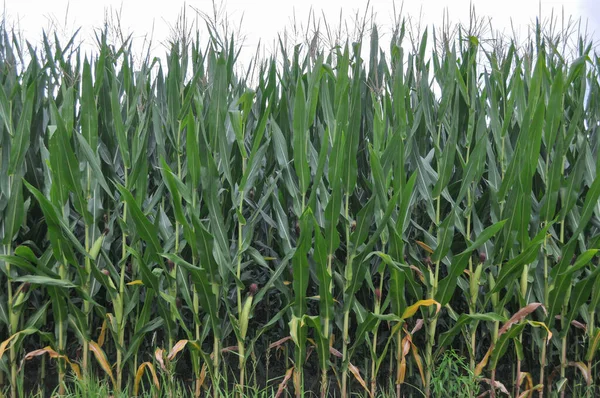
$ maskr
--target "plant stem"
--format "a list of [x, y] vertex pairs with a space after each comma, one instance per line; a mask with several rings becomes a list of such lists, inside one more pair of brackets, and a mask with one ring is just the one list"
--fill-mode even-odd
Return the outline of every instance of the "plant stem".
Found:
[[[122, 233], [122, 243], [121, 266], [119, 289], [119, 300], [117, 304], [119, 307], [120, 319], [117, 319], [118, 323], [118, 337], [120, 348], [117, 348], [116, 357], [116, 363], [117, 381], [116, 390], [121, 392], [122, 384], [122, 347], [124, 347], [125, 322], [125, 318], [123, 314], [124, 309], [125, 289], [125, 278], [126, 266], [125, 261], [127, 257], [127, 234], [125, 230]], [[127, 224], [127, 204], [124, 200], [123, 205], [123, 223]], [[126, 166], [124, 172], [125, 186], [128, 187], [127, 167]]]
[[[475, 314], [476, 312], [477, 297], [479, 285], [478, 274], [474, 272], [472, 257], [469, 257], [468, 263], [471, 292], [471, 298], [469, 304], [469, 310], [470, 314]], [[476, 356], [476, 340], [477, 322], [474, 321], [470, 329], [470, 368], [473, 372], [475, 368]], [[466, 235], [468, 239], [470, 239], [471, 231], [471, 213], [470, 210], [467, 216]], [[468, 196], [468, 206], [470, 209], [471, 203], [471, 193], [469, 189]]]
[[[59, 389], [58, 395], [65, 395], [66, 389], [65, 383], [66, 369], [66, 364], [63, 358], [58, 359], [59, 367], [58, 365]], [[61, 321], [58, 327], [58, 342], [57, 346], [59, 354], [64, 355], [65, 353], [65, 337], [66, 331]], [[63, 255], [63, 263], [59, 265], [59, 274], [61, 279], [63, 280], [67, 279], [67, 273], [65, 265], [67, 262], [66, 258]]]
[[[179, 180], [181, 180], [181, 132], [181, 123], [180, 121], [177, 130], [176, 142], [177, 174]], [[170, 289], [170, 295], [176, 300], [178, 292], [177, 281], [177, 270], [178, 266], [174, 262], [173, 267], [170, 271], [173, 283]], [[177, 218], [175, 221], [175, 237], [174, 248], [175, 254], [179, 255], [180, 235], [181, 225]], [[175, 338], [176, 336], [169, 334], [169, 350], [173, 349]], [[172, 320], [175, 325], [177, 322], [177, 316], [175, 312], [179, 310], [175, 307], [172, 312]]]
[[[371, 366], [371, 396], [376, 396], [377, 386], [377, 373], [378, 369], [377, 364], [377, 352], [378, 330], [378, 325], [373, 331], [372, 345], [373, 355]], [[376, 296], [375, 301], [374, 314], [379, 315], [381, 311], [381, 297]], [[379, 291], [381, 292], [383, 287], [383, 271], [380, 275]]]
[[[548, 259], [546, 254], [547, 252], [547, 237], [545, 237], [544, 242], [544, 306], [549, 302], [549, 294], [548, 271]], [[543, 386], [544, 384], [545, 372], [547, 349], [547, 343], [548, 342], [544, 341], [541, 351], [540, 366], [540, 373], [539, 384]], [[539, 397], [543, 398], [544, 392], [544, 387], [539, 392]]]
[[[560, 373], [561, 379], [565, 379], [567, 364], [567, 339], [568, 329], [569, 325], [565, 323], [566, 317], [566, 313], [568, 302], [568, 297], [570, 296], [571, 290], [572, 285], [569, 285], [561, 311], [561, 327], [564, 332], [564, 335], [561, 340], [562, 345], [561, 350]], [[560, 230], [560, 243], [563, 244], [564, 242], [565, 226], [565, 219], [563, 219], [561, 223]], [[562, 389], [560, 395], [561, 398], [565, 398], [566, 387], [563, 383]]]
[[396, 387], [396, 398], [401, 398], [401, 390], [402, 374], [401, 376], [402, 368], [402, 359], [403, 355], [402, 338], [402, 327], [400, 327], [397, 333], [397, 347], [396, 358], [397, 364]]
[[[6, 263], [7, 283], [7, 292], [8, 296], [7, 300], [7, 304], [9, 312], [9, 331], [8, 335], [11, 336], [17, 332], [18, 324], [18, 315], [14, 314], [13, 294], [10, 273], [11, 268], [9, 263]], [[10, 386], [11, 398], [17, 398], [17, 374], [16, 353], [15, 344], [11, 343], [9, 351], [10, 367]], [[4, 255], [11, 255], [11, 249], [10, 245], [4, 245]]]
[[[238, 347], [239, 361], [238, 365], [239, 369], [239, 397], [242, 398], [244, 392], [245, 376], [245, 343], [243, 339], [238, 339]], [[242, 253], [243, 235], [243, 227], [242, 220], [238, 219], [238, 253], [236, 275], [239, 281], [241, 278]], [[241, 324], [242, 320], [242, 291], [238, 286], [237, 291], [238, 317], [238, 324]], [[240, 193], [240, 199], [238, 211], [240, 215], [237, 217], [243, 217], [243, 212], [244, 192], [243, 189]], [[246, 157], [242, 156], [242, 175], [245, 175], [246, 165]]]
[[[82, 360], [82, 371], [85, 379], [88, 375], [89, 347], [89, 342], [85, 339], [83, 339]], [[91, 260], [88, 255], [85, 258], [86, 281], [84, 289], [91, 296]], [[90, 306], [90, 302], [87, 300], [83, 300], [83, 312], [86, 320], [90, 326], [89, 332], [91, 332], [92, 324]], [[87, 170], [87, 178], [86, 199], [89, 204], [91, 200], [91, 170], [89, 164], [86, 166]], [[86, 224], [85, 227], [85, 248], [86, 252], [90, 253], [90, 226]]]
[[[327, 374], [328, 368], [322, 369], [321, 382], [321, 398], [324, 398], [327, 394], [328, 382]], [[327, 318], [323, 319], [323, 333], [325, 338], [327, 341], [328, 348], [331, 344], [330, 327], [330, 320], [327, 316]], [[333, 254], [327, 254], [328, 262], [327, 267], [329, 275], [332, 275], [332, 268]], [[330, 281], [328, 288], [330, 296], [332, 296], [333, 288], [332, 281]]]
[[220, 398], [219, 387], [219, 381], [220, 377], [219, 370], [220, 348], [220, 342], [219, 337], [215, 334], [213, 341], [213, 367], [214, 371], [213, 388], [213, 398]]
[[[433, 347], [435, 340], [435, 335], [437, 323], [437, 315], [430, 311], [430, 320], [428, 329], [428, 333], [426, 345], [426, 359], [425, 382], [425, 396], [428, 398], [431, 396], [431, 380], [433, 369]], [[440, 260], [438, 259], [435, 265], [435, 274], [431, 283], [430, 299], [434, 299], [437, 291], [440, 264]], [[440, 217], [441, 197], [439, 196], [435, 199], [437, 200], [436, 217], [435, 224], [437, 229], [439, 227]]]
[[[347, 370], [348, 354], [347, 350], [349, 341], [349, 317], [350, 307], [344, 313], [342, 344], [342, 379], [341, 394], [342, 398], [346, 398], [347, 394]], [[352, 262], [352, 255], [350, 252], [350, 227], [348, 222], [346, 222], [345, 235], [346, 233], [346, 249], [347, 253], [346, 257], [345, 280], [345, 290], [351, 283], [353, 277]], [[349, 220], [349, 200], [350, 194], [347, 192], [345, 200], [345, 219]], [[345, 307], [346, 303], [344, 303]]]

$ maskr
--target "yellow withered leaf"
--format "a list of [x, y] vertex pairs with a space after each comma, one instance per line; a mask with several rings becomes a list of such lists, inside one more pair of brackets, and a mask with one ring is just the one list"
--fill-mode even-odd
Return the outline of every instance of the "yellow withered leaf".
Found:
[[416, 240], [415, 242], [422, 248], [430, 254], [433, 254], [434, 252], [434, 250], [425, 243], [421, 241]]
[[34, 329], [26, 329], [21, 331], [14, 334], [7, 339], [0, 343], [0, 359], [2, 358], [9, 344], [17, 337], [23, 334], [26, 335], [32, 334], [36, 332], [38, 330]]
[[204, 381], [206, 380], [207, 372], [207, 365], [205, 362], [202, 366], [202, 367], [197, 383], [198, 381], [198, 388], [200, 388], [204, 386]]
[[82, 377], [79, 365], [69, 360], [69, 359], [66, 355], [62, 355], [57, 352], [49, 346], [41, 349], [32, 351], [26, 354], [22, 361], [21, 366], [26, 361], [38, 356], [46, 354], [54, 359], [63, 359], [70, 366], [72, 370], [75, 374], [78, 379], [81, 379]]
[[592, 361], [594, 357], [598, 347], [600, 343], [600, 329], [598, 329], [595, 333], [595, 335], [590, 340], [588, 351], [586, 355], [586, 361]]
[[155, 351], [155, 359], [156, 359], [163, 370], [164, 371], [166, 371], [167, 370], [165, 365], [164, 362], [164, 352], [165, 350], [161, 348], [157, 348]]
[[348, 363], [348, 368], [355, 378], [359, 383], [365, 390], [369, 395], [372, 398], [373, 398], [372, 392], [371, 392], [366, 383], [360, 374], [360, 370], [354, 365], [352, 363]]
[[535, 327], [540, 327], [545, 329], [547, 334], [547, 342], [548, 344], [553, 335], [549, 328], [547, 326], [544, 322], [536, 321], [527, 321], [528, 324]]
[[275, 398], [279, 398], [283, 393], [287, 387], [287, 385], [292, 376], [295, 367], [291, 367], [291, 368], [287, 370], [285, 376], [279, 386]]
[[173, 347], [169, 353], [167, 357], [168, 360], [171, 361], [175, 358], [178, 353], [185, 348], [189, 340], [183, 339], [177, 342]]
[[524, 381], [526, 382], [525, 389], [529, 390], [533, 388], [533, 379], [530, 373], [528, 372], [521, 372], [520, 374], [520, 378], [518, 381], [518, 385], [521, 385]]
[[113, 386], [116, 386], [116, 382], [113, 375], [112, 370], [105, 353], [97, 343], [93, 341], [89, 341], [89, 346], [95, 357], [101, 367], [110, 378]]
[[405, 310], [402, 316], [402, 319], [406, 319], [412, 317], [417, 311], [421, 306], [429, 306], [436, 305], [437, 309], [436, 314], [440, 311], [441, 307], [440, 303], [433, 299], [428, 299], [424, 300], [420, 300], [418, 301], [414, 304], [405, 309]]
[[144, 373], [145, 368], [148, 368], [152, 376], [153, 382], [156, 388], [160, 391], [160, 384], [157, 375], [156, 371], [152, 363], [148, 362], [143, 362], [138, 368], [135, 376], [133, 394], [134, 396], [138, 396], [139, 389], [139, 385], [142, 377]]
[[108, 320], [104, 319], [101, 329], [99, 337], [97, 342], [99, 347], [102, 347], [104, 343], [106, 334], [107, 325], [107, 321]]
[[15, 338], [19, 335], [19, 333], [15, 333], [7, 339], [3, 341], [0, 345], [0, 359], [3, 356], [9, 343]]
[[[543, 390], [544, 385], [543, 384], [539, 384], [529, 389], [524, 391], [520, 394], [518, 398], [528, 398], [533, 396], [533, 392]], [[503, 390], [507, 390], [505, 386]], [[510, 395], [508, 392], [507, 395]]]
[[[312, 300], [320, 301], [320, 295], [315, 295], [317, 296], [313, 296], [307, 297], [307, 299]], [[337, 299], [333, 298], [333, 302], [334, 302], [338, 304], [340, 303]]]
[[413, 356], [417, 365], [420, 375], [422, 383], [425, 384], [425, 376], [423, 363], [419, 354], [417, 347], [411, 342], [411, 346], [413, 354]]
[[[527, 316], [536, 310], [536, 309], [541, 307], [545, 313], [547, 312], [543, 304], [535, 302], [536, 303], [531, 303], [522, 308], [513, 315], [500, 329], [498, 333], [498, 337], [505, 333], [507, 331], [515, 324], [521, 321]], [[551, 338], [551, 334], [550, 332], [549, 338]]]
[[488, 362], [494, 347], [493, 343], [489, 348], [484, 357], [481, 361], [476, 367], [474, 373], [475, 376], [479, 376], [482, 372]]
[[291, 336], [287, 336], [275, 342], [270, 344], [268, 348], [269, 350], [275, 348], [277, 348], [281, 346], [292, 338]]
[[403, 356], [401, 360], [400, 365], [398, 368], [397, 374], [397, 378], [396, 383], [399, 384], [403, 384], [405, 379], [406, 371], [406, 358]]
[[503, 393], [509, 396], [510, 396], [510, 394], [504, 384], [497, 380], [492, 381], [491, 379], [486, 378], [482, 378], [481, 380], [489, 385], [494, 387], [494, 388], [499, 390]]
[[569, 366], [575, 367], [575, 368], [579, 369], [586, 382], [587, 386], [591, 386], [592, 382], [592, 378], [591, 369], [584, 363], [580, 361], [576, 362], [569, 362]]

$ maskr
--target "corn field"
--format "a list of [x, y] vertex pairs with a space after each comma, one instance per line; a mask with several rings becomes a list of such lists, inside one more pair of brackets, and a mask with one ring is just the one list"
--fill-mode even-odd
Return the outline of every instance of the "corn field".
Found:
[[458, 27], [454, 36], [427, 29], [408, 40], [408, 24], [400, 21], [384, 41], [374, 24], [332, 46], [319, 39], [289, 47], [281, 39], [276, 54], [241, 68], [236, 40], [212, 30], [207, 46], [194, 34], [172, 41], [165, 57], [134, 60], [131, 41], [111, 44], [105, 31], [97, 31], [97, 52], [84, 55], [74, 37], [65, 44], [50, 35], [36, 49], [4, 28], [0, 33], [0, 342], [0, 377], [6, 396], [66, 394], [83, 379], [106, 384], [112, 393], [128, 396], [338, 396], [442, 397], [443, 359], [452, 353], [465, 361], [458, 375], [472, 381], [473, 389], [462, 396], [595, 396], [599, 394], [600, 304], [600, 156], [600, 59], [588, 39], [549, 33], [539, 23], [525, 41], [499, 40], [487, 31]]

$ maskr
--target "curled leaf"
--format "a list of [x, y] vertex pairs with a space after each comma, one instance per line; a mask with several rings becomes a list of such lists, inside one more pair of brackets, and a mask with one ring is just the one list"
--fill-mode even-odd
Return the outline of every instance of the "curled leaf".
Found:
[[498, 337], [505, 333], [507, 331], [515, 324], [519, 322], [538, 308], [541, 307], [546, 314], [547, 312], [545, 308], [542, 303], [536, 303], [532, 303], [522, 308], [513, 315], [501, 328], [498, 333]]
[[495, 379], [492, 383], [492, 380], [487, 378], [482, 378], [481, 381], [482, 381], [496, 389], [500, 390], [500, 391], [508, 396], [510, 396], [510, 394], [504, 384], [496, 380]]
[[281, 346], [291, 339], [291, 336], [287, 336], [269, 345], [268, 349], [270, 350], [271, 349], [276, 348]]
[[352, 363], [348, 363], [348, 368], [355, 378], [359, 383], [367, 392], [371, 398], [373, 398], [373, 395], [369, 388], [368, 388], [366, 383], [360, 374], [360, 370], [354, 365]]
[[332, 347], [329, 347], [330, 353], [336, 357], [341, 358], [343, 357], [342, 353], [340, 352], [336, 349]]
[[429, 246], [423, 242], [421, 241], [416, 240], [415, 242], [422, 248], [427, 252], [430, 254], [433, 254], [434, 252], [434, 250]]
[[222, 348], [221, 351], [222, 353], [233, 352], [237, 352], [239, 349], [240, 348], [236, 345], [232, 346], [230, 346]]
[[474, 375], [477, 376], [481, 375], [482, 372], [488, 362], [490, 357], [493, 350], [493, 344], [488, 350], [485, 355], [483, 359], [477, 365], [474, 371]]
[[51, 358], [56, 359], [61, 359], [65, 361], [70, 366], [72, 370], [75, 374], [78, 379], [82, 379], [82, 375], [78, 364], [71, 361], [69, 359], [66, 355], [62, 355], [57, 352], [49, 346], [45, 347], [45, 348], [32, 351], [26, 354], [21, 363], [20, 368], [23, 366], [24, 362], [33, 358], [41, 355], [48, 354]]
[[[116, 382], [113, 375], [112, 370], [105, 353], [98, 345], [96, 342], [90, 340], [89, 345], [90, 349], [93, 353], [96, 359], [104, 371], [110, 378], [113, 386], [116, 386]], [[118, 371], [122, 371], [119, 368]]]
[[569, 362], [569, 366], [572, 366], [580, 370], [580, 371], [586, 382], [587, 386], [590, 386], [592, 383], [592, 378], [591, 369], [584, 363], [580, 361], [576, 362]]
[[183, 339], [177, 342], [173, 347], [169, 353], [167, 357], [168, 360], [171, 361], [175, 358], [178, 353], [185, 348], [189, 340]]
[[282, 381], [279, 385], [278, 390], [275, 396], [275, 398], [279, 398], [283, 393], [287, 387], [287, 385], [292, 376], [295, 367], [291, 367], [291, 368], [287, 370], [285, 376]]
[[155, 351], [155, 359], [157, 360], [163, 371], [167, 371], [164, 361], [164, 354], [165, 350], [161, 348], [157, 348]]
[[38, 330], [32, 329], [26, 329], [12, 335], [7, 339], [0, 343], [0, 359], [2, 358], [7, 348], [11, 342], [12, 341], [16, 338], [21, 335], [27, 335], [35, 333]]
[[157, 375], [156, 371], [152, 363], [148, 362], [143, 362], [138, 368], [135, 376], [133, 394], [135, 396], [137, 396], [139, 391], [139, 385], [142, 377], [144, 373], [145, 368], [148, 368], [151, 373], [154, 385], [160, 392], [160, 384]]
[[427, 299], [425, 300], [420, 300], [418, 301], [414, 304], [405, 309], [405, 310], [401, 318], [406, 319], [412, 317], [417, 311], [421, 306], [430, 306], [434, 305], [438, 308], [436, 310], [436, 314], [439, 313], [439, 312], [441, 308], [441, 304], [435, 300], [431, 299]]
[[105, 341], [107, 325], [107, 321], [105, 318], [102, 324], [101, 329], [97, 342], [99, 347], [102, 347]]

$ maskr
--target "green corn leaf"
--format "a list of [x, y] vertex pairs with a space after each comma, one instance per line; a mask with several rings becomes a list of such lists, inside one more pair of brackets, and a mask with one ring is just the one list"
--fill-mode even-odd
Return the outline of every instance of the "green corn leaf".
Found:
[[121, 194], [123, 200], [127, 205], [131, 215], [131, 217], [141, 238], [147, 243], [152, 257], [160, 264], [162, 264], [159, 254], [162, 250], [160, 242], [158, 239], [158, 234], [156, 226], [148, 220], [129, 191], [121, 185], [117, 183], [117, 187]]
[[493, 348], [490, 358], [489, 369], [492, 370], [496, 369], [498, 362], [506, 352], [511, 341], [516, 338], [520, 335], [527, 324], [525, 323], [521, 323], [511, 327], [508, 331], [501, 335]]
[[347, 311], [351, 308], [355, 294], [361, 285], [368, 268], [363, 263], [368, 259], [371, 254], [371, 250], [376, 243], [386, 226], [387, 222], [390, 218], [400, 196], [401, 192], [399, 190], [389, 202], [383, 215], [380, 221], [381, 223], [358, 254], [352, 259], [353, 277], [344, 292], [344, 311]]
[[190, 228], [186, 218], [181, 201], [180, 192], [178, 188], [178, 182], [182, 185], [181, 181], [177, 181], [178, 177], [174, 175], [170, 168], [164, 159], [161, 159], [161, 166], [162, 164], [161, 173], [164, 181], [172, 197], [172, 203], [176, 219], [178, 223], [182, 224], [186, 228]]
[[86, 58], [84, 61], [82, 77], [81, 106], [81, 134], [85, 139], [89, 147], [96, 149], [98, 145], [98, 115], [96, 105], [90, 64]]
[[[447, 185], [451, 178], [454, 165], [454, 161], [458, 137], [458, 118], [455, 117], [453, 125], [451, 128], [443, 149], [437, 171], [438, 175], [438, 179], [435, 184], [432, 193], [433, 197], [439, 197], [442, 191]], [[458, 115], [458, 100], [455, 100], [454, 115]], [[456, 94], [458, 97], [458, 90]]]
[[[569, 304], [569, 309], [566, 313], [566, 318], [564, 321], [564, 325], [569, 325], [578, 315], [581, 309], [588, 301], [597, 278], [600, 273], [600, 270], [595, 270], [592, 274], [574, 284], [571, 294], [568, 298]], [[560, 331], [560, 337], [564, 337], [569, 329], [569, 326]]]
[[375, 204], [375, 198], [370, 199], [358, 213], [356, 222], [355, 231], [351, 234], [350, 239], [354, 247], [354, 253], [360, 245], [364, 243], [368, 236], [369, 231], [372, 224], [374, 213], [373, 209]]
[[197, 242], [197, 251], [196, 256], [199, 260], [200, 266], [206, 269], [210, 276], [210, 281], [214, 286], [219, 284], [220, 278], [219, 270], [213, 254], [214, 239], [210, 232], [205, 228], [197, 217], [193, 215], [192, 222]]
[[315, 333], [314, 333], [317, 349], [319, 361], [319, 369], [328, 369], [329, 365], [329, 340], [327, 336], [324, 336], [322, 331], [320, 317], [316, 316], [309, 316], [305, 315], [302, 320], [303, 323], [314, 329]]
[[[571, 260], [575, 252], [577, 242], [573, 240], [563, 248], [563, 257], [559, 264], [554, 267], [551, 272], [551, 276], [553, 281], [553, 288], [550, 292], [549, 296], [548, 311], [548, 322], [551, 327], [553, 324], [555, 315], [559, 314], [563, 306], [570, 301], [567, 293], [572, 284], [573, 273], [588, 264], [598, 251], [596, 250], [589, 250], [581, 254], [574, 263], [571, 269]], [[587, 290], [581, 285], [579, 294], [582, 294]]]
[[[357, 158], [360, 136], [361, 114], [361, 97], [360, 93], [361, 89], [359, 79], [356, 78], [350, 93], [351, 105], [351, 111], [344, 144], [345, 144], [343, 151], [344, 155], [343, 171], [341, 174], [343, 187], [346, 194], [351, 195], [355, 189], [357, 178]], [[360, 62], [356, 62], [356, 67], [358, 70]]]
[[308, 152], [307, 142], [309, 138], [309, 133], [307, 125], [307, 117], [305, 91], [302, 81], [298, 80], [296, 87], [294, 106], [293, 129], [293, 142], [294, 164], [299, 183], [300, 193], [304, 196], [309, 188], [310, 178], [310, 172], [307, 158]]
[[2, 241], [3, 244], [8, 245], [12, 242], [14, 237], [19, 231], [25, 218], [24, 209], [24, 203], [22, 181], [20, 178], [13, 178], [10, 188], [10, 195], [8, 195], [8, 204], [5, 212], [4, 213], [4, 220], [3, 224], [4, 234]]
[[299, 222], [300, 228], [300, 236], [296, 251], [292, 260], [293, 272], [293, 287], [295, 298], [294, 312], [298, 318], [303, 316], [306, 311], [306, 291], [308, 286], [309, 270], [309, 266], [307, 257], [309, 251], [312, 246], [312, 236], [313, 229], [312, 212], [308, 207], [302, 216]]
[[331, 292], [332, 282], [332, 277], [331, 270], [328, 265], [328, 257], [326, 241], [320, 230], [320, 228], [314, 220], [314, 233], [315, 237], [314, 250], [314, 259], [316, 264], [318, 285], [319, 287], [319, 314], [323, 323], [329, 323], [334, 317], [333, 313], [334, 307], [333, 297]]
[[441, 224], [438, 229], [437, 246], [434, 251], [431, 258], [433, 262], [439, 261], [444, 258], [450, 249], [453, 240], [454, 232], [454, 228], [455, 212], [451, 211], [449, 215], [446, 218]]
[[[74, 247], [81, 255], [88, 256], [87, 252], [73, 233], [70, 227], [65, 224], [63, 220], [58, 217], [58, 212], [54, 206], [41, 192], [24, 180], [24, 184], [37, 200], [43, 212], [48, 228], [48, 236], [51, 242], [55, 258], [59, 261], [63, 261], [64, 258], [73, 265], [79, 265], [75, 257], [73, 250]], [[69, 240], [61, 239], [64, 234]]]
[[186, 141], [187, 163], [188, 172], [189, 172], [193, 189], [196, 189], [200, 183], [201, 163], [198, 134], [196, 125], [196, 121], [193, 114], [189, 113], [186, 119]]
[[112, 81], [111, 100], [110, 105], [115, 133], [118, 144], [118, 148], [126, 170], [131, 168], [131, 162], [126, 130], [121, 113], [121, 109], [116, 79]]
[[96, 178], [101, 186], [111, 199], [115, 199], [102, 172], [99, 162], [96, 156], [92, 150], [90, 146], [82, 134], [74, 134], [79, 144], [80, 149], [83, 154], [93, 173], [94, 178]]
[[55, 328], [57, 348], [60, 350], [64, 349], [66, 345], [68, 319], [67, 298], [65, 294], [64, 286], [50, 285], [48, 287], [48, 293], [51, 299], [52, 305], [52, 314]]
[[463, 329], [465, 325], [471, 324], [475, 321], [500, 322], [505, 322], [508, 320], [506, 318], [498, 314], [494, 313], [483, 313], [481, 314], [461, 314], [460, 316], [452, 328], [445, 332], [441, 334], [437, 344], [441, 347], [447, 346], [452, 343], [454, 339]]
[[[153, 271], [144, 257], [137, 251], [131, 247], [127, 247], [127, 252], [131, 254], [138, 262], [139, 269], [141, 274], [142, 281], [145, 286], [152, 289], [154, 291], [159, 291], [159, 278]], [[95, 273], [95, 277], [99, 280], [105, 279], [99, 275], [99, 271]], [[93, 270], [97, 270], [97, 267], [93, 267]], [[108, 284], [103, 283], [104, 287]], [[108, 287], [108, 288], [110, 292], [110, 287]]]
[[217, 299], [209, 283], [206, 271], [202, 268], [191, 264], [182, 259], [178, 256], [174, 254], [162, 254], [162, 256], [174, 262], [177, 266], [181, 266], [190, 272], [195, 288], [199, 295], [201, 306], [209, 315], [209, 319], [211, 323], [212, 329], [217, 335], [220, 333], [220, 320], [217, 307]]
[[496, 223], [487, 228], [462, 252], [453, 258], [448, 276], [439, 281], [435, 299], [444, 307], [450, 300], [457, 286], [459, 276], [463, 273], [468, 263], [468, 259], [473, 251], [482, 245], [500, 231], [504, 225], [506, 221], [504, 220]]
[[88, 211], [87, 206], [84, 200], [81, 175], [79, 168], [79, 164], [69, 139], [70, 135], [61, 118], [55, 105], [53, 103], [51, 107], [53, 116], [57, 119], [57, 129], [49, 140], [50, 162], [54, 173], [60, 174], [60, 178], [61, 186], [57, 188], [63, 192], [64, 197], [68, 196], [70, 191], [73, 195], [75, 199], [75, 206], [77, 210], [84, 219], [86, 224], [89, 225], [93, 223], [92, 215]]
[[5, 91], [4, 87], [0, 87], [0, 115], [5, 128], [9, 135], [13, 136], [13, 127], [11, 123], [12, 118], [11, 113], [11, 108], [9, 100]]
[[[11, 144], [10, 157], [10, 161], [7, 172], [9, 176], [17, 174], [17, 170], [21, 168], [30, 143], [30, 131], [36, 88], [35, 84], [31, 84], [27, 89], [27, 92], [24, 105], [16, 129], [14, 138]], [[8, 131], [12, 130], [9, 126]], [[6, 113], [10, 110], [6, 109]], [[8, 123], [8, 120], [3, 123]]]

